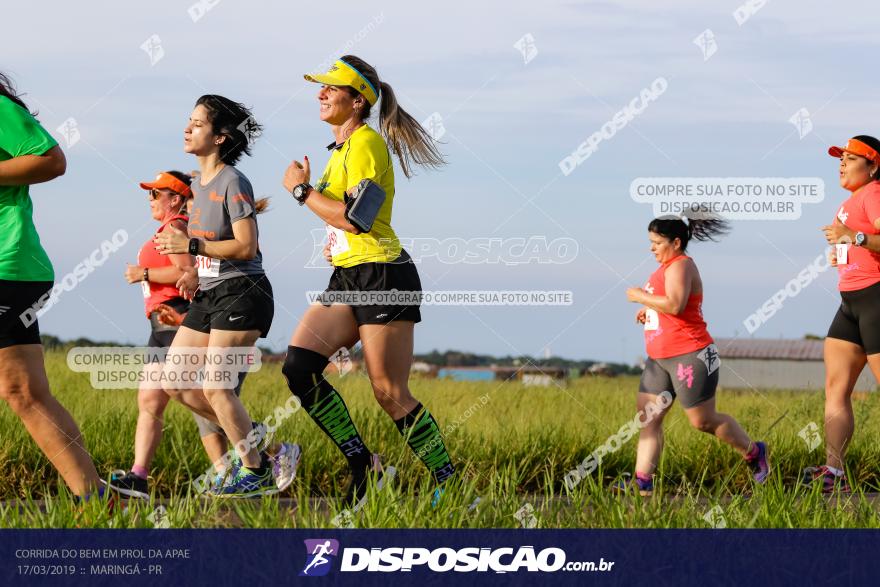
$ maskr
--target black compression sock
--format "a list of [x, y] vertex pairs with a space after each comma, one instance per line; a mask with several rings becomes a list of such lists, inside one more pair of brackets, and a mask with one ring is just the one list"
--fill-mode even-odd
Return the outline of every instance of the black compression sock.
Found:
[[396, 426], [405, 439], [410, 448], [431, 472], [437, 483], [441, 483], [448, 479], [455, 471], [441, 434], [439, 426], [428, 410], [419, 403], [410, 413], [395, 421]]
[[313, 420], [334, 443], [345, 456], [354, 475], [365, 475], [371, 465], [371, 454], [357, 430], [352, 420], [348, 409], [342, 397], [326, 380], [322, 373], [329, 360], [316, 352], [303, 348], [290, 346], [283, 370], [285, 377], [292, 392], [300, 399], [302, 406]]

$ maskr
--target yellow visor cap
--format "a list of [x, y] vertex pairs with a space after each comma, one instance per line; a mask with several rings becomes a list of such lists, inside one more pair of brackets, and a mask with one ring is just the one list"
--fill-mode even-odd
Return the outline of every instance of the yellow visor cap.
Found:
[[351, 87], [363, 95], [372, 106], [378, 101], [379, 95], [376, 89], [359, 71], [349, 64], [339, 58], [324, 74], [305, 74], [304, 78], [308, 81], [327, 85]]

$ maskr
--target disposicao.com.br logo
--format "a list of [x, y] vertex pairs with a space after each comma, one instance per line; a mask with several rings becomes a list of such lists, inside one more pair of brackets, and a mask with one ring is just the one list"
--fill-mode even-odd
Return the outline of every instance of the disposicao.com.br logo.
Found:
[[[583, 571], [603, 572], [610, 571], [615, 563], [611, 561], [567, 561], [566, 552], [560, 548], [551, 547], [536, 551], [533, 546], [523, 546], [518, 548], [508, 547], [493, 548], [483, 547], [469, 547], [458, 549], [446, 547], [432, 549], [417, 547], [397, 547], [375, 548], [346, 547], [341, 552], [339, 572], [409, 572], [416, 568], [426, 568], [433, 572], [482, 572], [509, 573], [521, 571], [534, 572]], [[339, 553], [338, 541], [327, 539], [305, 540], [308, 556], [301, 576], [315, 576], [327, 574], [331, 567], [331, 557], [336, 557]]]
[[299, 576], [322, 576], [327, 574], [331, 570], [332, 560], [339, 554], [339, 542], [334, 539], [307, 539], [304, 541], [307, 554], [306, 563]]

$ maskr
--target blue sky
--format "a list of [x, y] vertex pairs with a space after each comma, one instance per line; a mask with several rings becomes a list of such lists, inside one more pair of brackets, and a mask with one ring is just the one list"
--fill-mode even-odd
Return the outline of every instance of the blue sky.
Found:
[[[820, 177], [826, 182], [826, 201], [806, 206], [799, 221], [736, 221], [732, 234], [719, 244], [694, 244], [692, 251], [706, 283], [705, 316], [715, 337], [747, 336], [742, 321], [824, 250], [820, 227], [832, 218], [843, 195], [827, 146], [857, 134], [879, 134], [880, 105], [874, 95], [877, 3], [808, 6], [792, 0], [771, 0], [740, 26], [732, 15], [741, 2], [548, 2], [525, 5], [449, 2], [430, 8], [400, 1], [353, 5], [218, 1], [194, 23], [184, 2], [126, 4], [85, 1], [51, 8], [20, 3], [5, 7], [0, 69], [12, 74], [50, 132], [73, 116], [81, 140], [67, 149], [68, 171], [62, 179], [32, 188], [38, 228], [60, 278], [121, 227], [132, 240], [41, 318], [42, 331], [68, 338], [79, 336], [142, 343], [148, 334], [139, 287], [126, 285], [121, 274], [153, 229], [143, 192], [136, 185], [164, 168], [193, 169], [196, 161], [181, 150], [182, 128], [197, 96], [217, 92], [250, 104], [267, 131], [239, 167], [250, 177], [258, 195], [273, 196], [272, 210], [260, 218], [261, 246], [277, 299], [275, 321], [265, 344], [281, 350], [306, 308], [305, 291], [324, 288], [330, 269], [306, 269], [318, 220], [284, 194], [279, 181], [289, 160], [308, 154], [316, 168], [326, 163], [330, 129], [318, 119], [314, 86], [301, 78], [346, 47], [376, 66], [382, 78], [396, 89], [400, 103], [420, 121], [438, 111], [447, 131], [441, 140], [450, 164], [440, 172], [422, 172], [407, 182], [399, 172], [393, 224], [401, 238], [572, 237], [580, 246], [570, 264], [468, 265], [425, 260], [419, 266], [425, 288], [454, 290], [537, 289], [573, 291], [574, 305], [567, 307], [426, 307], [416, 334], [416, 351], [453, 348], [495, 354], [541, 354], [546, 346], [557, 356], [633, 362], [643, 351], [643, 338], [623, 293], [628, 285], [641, 285], [655, 267], [645, 231], [652, 209], [629, 198], [629, 185], [637, 177]], [[836, 276], [828, 271], [791, 301], [754, 335], [792, 337], [825, 332], [837, 305]], [[557, 164], [657, 77], [668, 79], [668, 91], [567, 177]], [[693, 39], [707, 28], [714, 33], [718, 51], [706, 61]], [[809, 110], [814, 129], [802, 139], [788, 119], [801, 108]], [[527, 65], [514, 44], [529, 33], [538, 53]], [[164, 54], [154, 65], [141, 45], [157, 34]]]

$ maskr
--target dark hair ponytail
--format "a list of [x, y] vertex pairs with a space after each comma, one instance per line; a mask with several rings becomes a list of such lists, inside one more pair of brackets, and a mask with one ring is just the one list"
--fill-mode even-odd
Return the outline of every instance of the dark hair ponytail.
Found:
[[[692, 240], [717, 242], [718, 238], [730, 232], [730, 224], [722, 218], [696, 213], [686, 209], [683, 216], [665, 216], [654, 219], [649, 223], [648, 230], [672, 241], [680, 239], [682, 252], [686, 251], [688, 243]], [[691, 214], [698, 217], [691, 218]]]
[[[26, 110], [30, 111], [28, 107], [20, 97], [11, 78], [2, 72], [0, 72], [0, 96], [4, 96], [12, 101]], [[32, 116], [36, 116], [37, 112], [31, 112]]]

